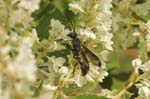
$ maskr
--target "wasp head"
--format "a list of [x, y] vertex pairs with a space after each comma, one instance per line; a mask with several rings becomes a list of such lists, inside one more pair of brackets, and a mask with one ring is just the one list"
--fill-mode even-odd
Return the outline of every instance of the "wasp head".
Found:
[[74, 32], [72, 33], [68, 33], [70, 34], [66, 35], [72, 38], [76, 38], [77, 36], [78, 35]]

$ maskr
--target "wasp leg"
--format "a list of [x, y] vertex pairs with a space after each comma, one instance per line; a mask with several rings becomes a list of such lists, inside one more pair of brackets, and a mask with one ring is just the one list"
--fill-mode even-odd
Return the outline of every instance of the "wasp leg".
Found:
[[73, 67], [73, 78], [74, 76], [75, 70], [78, 63], [77, 61], [76, 63]]

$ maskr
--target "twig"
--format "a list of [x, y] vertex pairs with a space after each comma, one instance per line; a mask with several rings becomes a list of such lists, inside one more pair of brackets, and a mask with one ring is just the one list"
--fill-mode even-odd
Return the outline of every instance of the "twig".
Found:
[[58, 86], [58, 87], [55, 92], [54, 99], [58, 99], [59, 95], [60, 97], [60, 93], [61, 89], [65, 86], [65, 84], [68, 80], [72, 74], [74, 69], [74, 66], [72, 65], [70, 65], [70, 69], [68, 74], [67, 75], [63, 80], [62, 82], [61, 80]]
[[130, 76], [128, 82], [128, 84], [116, 95], [114, 99], [120, 99], [120, 98], [124, 93], [125, 92], [137, 82], [138, 75], [137, 74], [135, 71], [133, 71]]

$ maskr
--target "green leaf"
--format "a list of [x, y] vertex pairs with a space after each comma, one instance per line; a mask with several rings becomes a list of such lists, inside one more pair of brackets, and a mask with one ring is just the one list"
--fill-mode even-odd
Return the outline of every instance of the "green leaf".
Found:
[[67, 7], [67, 3], [66, 0], [54, 0], [53, 4], [55, 5], [57, 9], [60, 9], [58, 10], [62, 13], [64, 13], [68, 6]]
[[126, 84], [126, 82], [115, 78], [113, 78], [113, 84], [111, 89], [118, 89], [123, 88]]
[[39, 97], [40, 94], [42, 90], [43, 86], [43, 80], [41, 80], [41, 81], [37, 89], [36, 89], [34, 94], [33, 97]]
[[109, 60], [108, 67], [110, 69], [112, 69], [120, 66], [119, 61], [117, 54], [118, 53], [112, 52], [111, 52], [109, 56], [110, 62]]
[[[40, 9], [36, 11], [33, 15], [34, 19], [36, 23], [36, 27], [38, 34], [39, 37], [42, 38], [47, 38], [49, 37], [50, 21], [52, 19], [57, 19], [63, 22], [66, 22], [64, 16], [63, 12], [64, 12], [66, 8], [62, 8], [68, 4], [66, 3], [61, 4], [61, 2], [58, 2], [58, 0], [54, 2], [48, 2], [48, 0], [44, 0], [46, 1], [42, 1], [40, 5]], [[60, 6], [61, 5], [63, 6]]]
[[61, 21], [61, 23], [65, 25], [67, 28], [71, 26], [67, 26], [71, 24], [70, 23], [67, 19], [68, 16], [71, 20], [74, 19], [75, 15], [68, 9], [69, 7], [68, 8], [68, 3], [72, 2], [69, 0], [53, 0], [49, 1], [47, 0], [43, 0], [40, 5], [40, 9], [36, 11], [33, 15], [34, 21], [35, 19], [36, 26], [35, 26], [37, 30], [38, 34], [39, 37], [42, 38], [47, 38], [49, 37], [50, 21], [51, 19], [55, 19]]
[[109, 99], [107, 98], [95, 95], [89, 94], [83, 94], [85, 95], [81, 95], [70, 99]]
[[86, 92], [90, 92], [94, 90], [92, 89], [95, 89], [97, 85], [97, 83], [88, 83], [86, 84], [82, 86], [84, 87], [79, 87], [75, 84], [71, 84], [67, 86], [69, 87], [63, 89], [63, 92], [69, 96], [76, 96], [80, 94], [84, 94]]
[[107, 89], [111, 89], [111, 88], [113, 84], [112, 76], [109, 74], [103, 81], [103, 82], [99, 84], [103, 87], [101, 88]]

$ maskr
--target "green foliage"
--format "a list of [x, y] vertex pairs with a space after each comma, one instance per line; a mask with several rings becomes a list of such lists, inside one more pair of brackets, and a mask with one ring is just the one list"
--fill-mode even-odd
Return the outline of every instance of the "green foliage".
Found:
[[[150, 96], [149, 83], [150, 48], [150, 6], [150, 0], [113, 0], [111, 3], [111, 0], [40, 0], [36, 0], [30, 0], [26, 1], [22, 0], [1, 0], [0, 3], [0, 78], [0, 82], [3, 82], [0, 85], [0, 98], [5, 99], [9, 98], [6, 95], [10, 93], [10, 99], [27, 99], [27, 97], [33, 95], [34, 98], [46, 97], [48, 92], [48, 98], [51, 99], [51, 96], [57, 97], [67, 97], [71, 99], [109, 99], [105, 98], [109, 96], [119, 97], [119, 99], [140, 99], [140, 95], [147, 99], [146, 94]], [[83, 44], [87, 47], [100, 58], [101, 66], [95, 66], [94, 61], [90, 56], [86, 59], [87, 51], [82, 50], [83, 46], [79, 44]], [[76, 30], [77, 37], [70, 38], [67, 34], [73, 32]], [[88, 71], [87, 75], [82, 75], [82, 67], [89, 67], [88, 69], [83, 68], [83, 70]], [[132, 55], [128, 55], [130, 49], [137, 51]], [[99, 96], [102, 92], [106, 97]], [[67, 46], [68, 44], [72, 46], [69, 49]], [[40, 5], [36, 2], [40, 1]], [[44, 86], [49, 86], [46, 88], [42, 87]], [[78, 56], [76, 58], [74, 54]], [[93, 58], [96, 60], [99, 58]], [[40, 83], [36, 85], [38, 81]], [[96, 90], [98, 86], [99, 90]], [[122, 91], [123, 89], [123, 93], [119, 93]], [[104, 90], [107, 93], [103, 93]], [[133, 60], [134, 58], [138, 59]]]
[[83, 94], [85, 95], [76, 96], [78, 97], [70, 98], [71, 99], [110, 99], [108, 98], [107, 98], [95, 95], [87, 94]]
[[91, 92], [92, 93], [93, 88], [96, 88], [97, 84], [93, 83], [89, 83], [87, 84], [82, 87], [78, 87], [77, 85], [73, 84], [72, 84], [68, 86], [70, 88], [65, 88], [63, 89], [64, 93], [68, 95], [68, 96], [72, 96], [81, 94], [85, 94], [85, 91]]
[[40, 5], [40, 9], [36, 11], [33, 15], [34, 18], [37, 24], [36, 23], [36, 27], [39, 37], [42, 38], [47, 38], [49, 36], [50, 22], [51, 19], [55, 19], [59, 20], [65, 25], [67, 26], [65, 27], [71, 27], [69, 26], [70, 22], [69, 23], [67, 17], [71, 18], [71, 19], [75, 16], [72, 12], [68, 10], [68, 4], [72, 1], [70, 0], [53, 0], [51, 1], [47, 0], [43, 0]]
[[34, 93], [33, 97], [39, 97], [41, 93], [43, 86], [43, 80], [41, 80], [40, 83]]
[[109, 54], [109, 58], [108, 69], [110, 69], [110, 70], [115, 68], [119, 68], [120, 67], [119, 58], [117, 54], [118, 53], [112, 52]]

